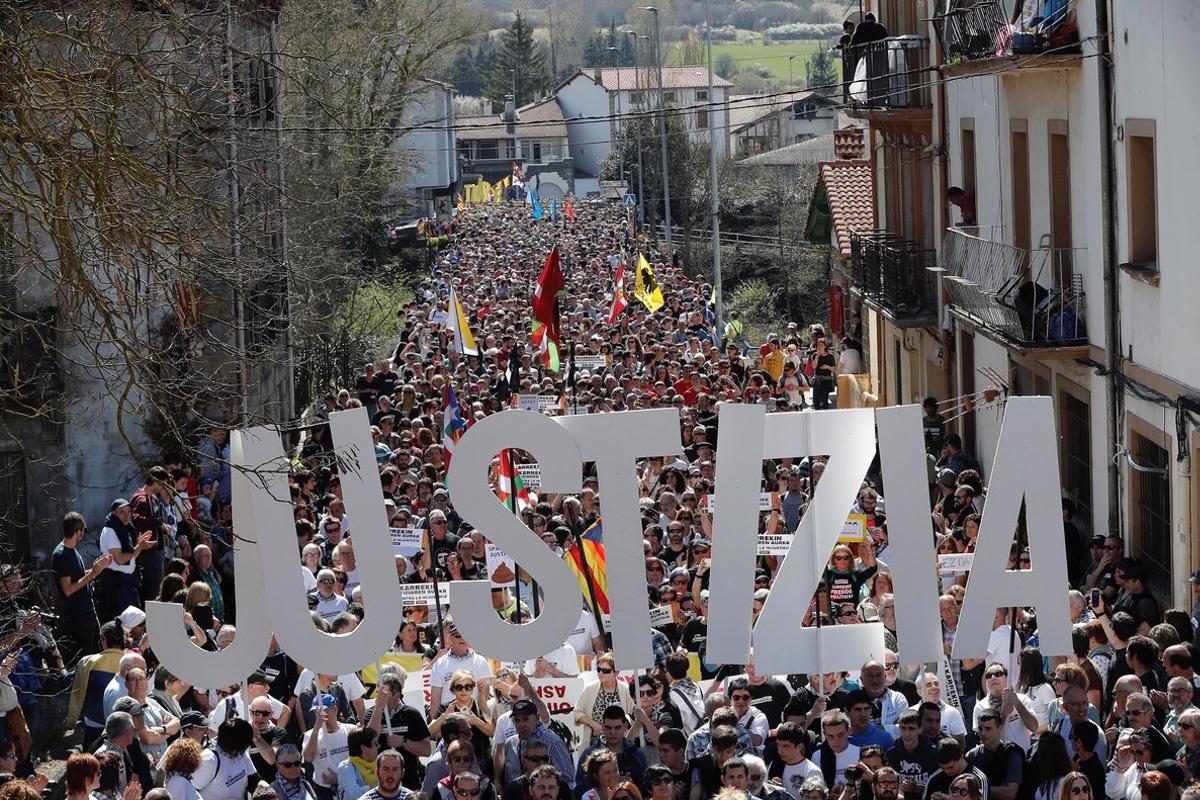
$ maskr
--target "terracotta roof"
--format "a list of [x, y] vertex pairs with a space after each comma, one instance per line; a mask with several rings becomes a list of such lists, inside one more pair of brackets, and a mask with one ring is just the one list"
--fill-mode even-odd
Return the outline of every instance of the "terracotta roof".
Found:
[[[516, 127], [516, 133], [519, 138], [565, 138], [568, 134], [562, 111], [555, 97], [550, 97], [543, 100], [528, 104], [518, 109], [518, 121]], [[457, 135], [458, 140], [491, 140], [512, 138], [508, 133], [501, 114], [475, 117], [461, 117], [456, 121], [459, 128]]]
[[[630, 90], [640, 87], [648, 89], [657, 89], [657, 70], [652, 67], [640, 67], [600, 68], [590, 67], [580, 71], [595, 80], [599, 74], [599, 84], [609, 90]], [[680, 67], [664, 66], [662, 70], [663, 88], [667, 90], [683, 88], [706, 89], [708, 82], [708, 73], [705, 68], [697, 66], [686, 66]], [[714, 88], [729, 88], [734, 84], [714, 73], [713, 78]]]
[[833, 131], [835, 159], [843, 160], [854, 160], [864, 158], [865, 152], [863, 128], [850, 127]]
[[822, 162], [831, 161], [835, 158], [833, 134], [827, 134], [744, 158], [734, 163], [740, 166], [788, 166], [815, 165]]
[[821, 181], [824, 185], [839, 251], [843, 257], [850, 257], [850, 232], [855, 231], [870, 231], [876, 227], [875, 222], [872, 191], [872, 170], [870, 160], [840, 160], [831, 162], [825, 162], [820, 165]]

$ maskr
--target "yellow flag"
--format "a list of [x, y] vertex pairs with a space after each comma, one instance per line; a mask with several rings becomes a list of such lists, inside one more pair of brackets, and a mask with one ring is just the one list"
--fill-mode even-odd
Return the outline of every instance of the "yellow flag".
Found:
[[453, 334], [454, 340], [453, 346], [456, 351], [465, 355], [478, 355], [478, 350], [467, 319], [453, 286], [449, 290], [449, 306], [446, 327]]
[[639, 253], [635, 277], [634, 296], [646, 307], [649, 312], [653, 313], [662, 307], [665, 303], [662, 291], [657, 282], [651, 266], [643, 254]]

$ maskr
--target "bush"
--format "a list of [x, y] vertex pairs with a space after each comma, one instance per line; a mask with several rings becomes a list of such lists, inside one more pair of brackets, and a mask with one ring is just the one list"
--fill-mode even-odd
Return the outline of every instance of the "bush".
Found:
[[768, 28], [765, 32], [768, 37], [777, 40], [818, 40], [833, 39], [839, 37], [843, 31], [841, 25], [833, 23], [818, 23], [792, 22]]

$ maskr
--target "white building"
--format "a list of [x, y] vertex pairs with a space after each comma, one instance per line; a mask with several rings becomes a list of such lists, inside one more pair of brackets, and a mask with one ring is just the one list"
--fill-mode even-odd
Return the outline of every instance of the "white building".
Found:
[[552, 96], [515, 109], [515, 121], [506, 121], [504, 114], [464, 118], [460, 120], [458, 135], [458, 151], [464, 183], [473, 183], [480, 177], [493, 184], [512, 173], [512, 163], [518, 163], [528, 183], [535, 188], [539, 196], [548, 199], [585, 192], [575, 185], [576, 170], [568, 148], [568, 131], [558, 99]]
[[454, 106], [455, 88], [449, 84], [431, 80], [422, 80], [423, 88], [410, 96], [400, 122], [401, 127], [411, 128], [396, 140], [393, 147], [403, 158], [403, 179], [395, 188], [394, 203], [401, 216], [414, 218], [432, 215], [436, 211], [447, 212], [459, 177]]
[[[886, 404], [967, 397], [992, 387], [1007, 395], [1046, 394], [1056, 401], [1062, 492], [1080, 505], [1078, 519], [1095, 533], [1121, 532], [1128, 552], [1148, 564], [1152, 587], [1166, 603], [1192, 607], [1188, 577], [1200, 564], [1200, 549], [1192, 545], [1199, 508], [1191, 466], [1200, 452], [1200, 364], [1185, 356], [1187, 343], [1200, 339], [1200, 279], [1190, 263], [1187, 231], [1200, 229], [1200, 206], [1192, 195], [1191, 179], [1200, 167], [1195, 132], [1200, 125], [1200, 107], [1191, 88], [1174, 78], [1200, 69], [1200, 53], [1186, 41], [1200, 10], [1192, 0], [1066, 4], [1071, 18], [1051, 20], [1038, 34], [1008, 34], [1013, 0], [946, 0], [932, 20], [910, 0], [876, 0], [867, 4], [894, 37], [861, 54], [868, 76], [856, 85], [857, 115], [870, 126], [877, 233], [861, 231], [849, 271], [834, 278], [849, 286], [862, 317], [874, 387]], [[991, 463], [999, 432], [999, 414], [984, 410], [962, 415], [953, 426], [986, 468]], [[973, 225], [943, 199], [950, 185], [966, 189], [975, 207]], [[927, 63], [938, 65], [936, 79], [915, 85], [908, 76]], [[1026, 1], [1022, 20], [1045, 14], [1049, 3]]]
[[734, 95], [730, 97], [730, 121], [728, 150], [735, 159], [767, 152], [811, 139], [832, 134], [836, 124], [836, 101], [818, 92], [805, 90], [777, 95]]
[[[601, 163], [618, 140], [625, 116], [658, 109], [658, 71], [654, 66], [582, 69], [558, 85], [555, 92], [567, 123], [571, 154], [580, 173], [598, 177]], [[721, 158], [726, 155], [726, 138], [724, 134], [712, 137], [710, 129], [729, 131], [728, 91], [733, 84], [718, 76], [713, 75], [713, 96], [709, 97], [707, 69], [694, 66], [662, 67], [663, 103], [670, 108], [677, 109], [693, 139], [706, 142], [713, 138]]]

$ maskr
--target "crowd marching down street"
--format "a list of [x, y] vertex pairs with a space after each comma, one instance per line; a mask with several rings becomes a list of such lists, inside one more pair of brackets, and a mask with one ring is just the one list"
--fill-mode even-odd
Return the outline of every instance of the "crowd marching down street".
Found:
[[[314, 674], [275, 646], [257, 671], [238, 686], [191, 686], [157, 662], [143, 607], [149, 599], [183, 604], [190, 639], [206, 651], [229, 646], [241, 613], [235, 592], [228, 431], [216, 426], [191, 455], [167, 454], [128, 498], [114, 498], [100, 535], [100, 556], [87, 564], [78, 550], [92, 521], [69, 513], [52, 560], [59, 618], [29, 612], [28, 575], [5, 566], [0, 739], [0, 800], [37, 800], [47, 780], [34, 769], [42, 744], [64, 729], [80, 746], [66, 763], [65, 792], [68, 800], [360, 800], [812, 800], [828, 798], [1043, 800], [1200, 797], [1200, 708], [1195, 707], [1199, 629], [1194, 609], [1164, 609], [1147, 588], [1146, 570], [1122, 540], [1081, 530], [1070, 500], [1061, 509], [1075, 652], [1066, 658], [1040, 652], [1036, 616], [1028, 609], [997, 609], [986, 657], [959, 661], [949, 654], [970, 573], [968, 557], [938, 573], [945, 656], [938, 664], [902, 664], [897, 649], [884, 476], [873, 466], [848, 514], [861, 534], [835, 546], [812, 604], [795, 612], [796, 626], [883, 623], [887, 656], [851, 672], [763, 676], [748, 664], [713, 664], [705, 650], [713, 530], [711, 503], [720, 434], [718, 407], [726, 403], [764, 404], [770, 414], [832, 407], [839, 373], [858, 371], [860, 329], [836, 343], [821, 325], [782, 321], [755, 343], [737, 314], [716, 320], [712, 286], [634, 233], [617, 202], [570, 201], [533, 220], [525, 203], [486, 204], [459, 210], [430, 252], [431, 273], [415, 300], [399, 308], [404, 331], [391, 356], [366, 365], [355, 382], [330, 392], [295, 452], [290, 480], [297, 550], [314, 625], [334, 633], [350, 632], [363, 620], [352, 520], [343, 503], [335, 447], [323, 419], [336, 410], [366, 407], [403, 595], [392, 653], [355, 674]], [[605, 630], [609, 571], [638, 568], [605, 561], [602, 514], [605, 487], [585, 468], [581, 492], [540, 494], [538, 465], [522, 450], [498, 453], [491, 467], [495, 491], [546, 546], [567, 560], [586, 598], [576, 629], [558, 649], [524, 663], [498, 662], [471, 648], [442, 600], [445, 580], [489, 580], [496, 615], [515, 623], [537, 614], [552, 598], [457, 511], [444, 483], [455, 443], [474, 422], [512, 406], [557, 415], [673, 407], [678, 412], [682, 450], [648, 456], [638, 466], [647, 602], [652, 608], [654, 670], [619, 672]], [[973, 553], [987, 496], [986, 474], [929, 398], [924, 419], [932, 538], [940, 555]], [[752, 625], [772, 589], [787, 548], [770, 546], [795, 530], [825, 467], [822, 456], [763, 461], [760, 525]], [[1017, 530], [1009, 568], [1029, 568], [1024, 532]]]

